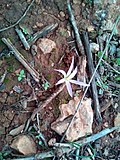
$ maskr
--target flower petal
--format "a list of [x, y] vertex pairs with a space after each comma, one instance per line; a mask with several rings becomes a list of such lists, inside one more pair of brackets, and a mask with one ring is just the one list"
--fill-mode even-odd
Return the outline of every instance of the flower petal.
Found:
[[65, 82], [65, 81], [64, 77], [63, 79], [61, 79], [55, 84], [58, 85]]
[[54, 69], [54, 70], [63, 74], [64, 76], [65, 78], [66, 76], [66, 72], [64, 70], [60, 70]]
[[74, 55], [72, 58], [72, 61], [69, 69], [67, 73], [67, 75], [68, 77], [71, 73], [73, 69], [74, 65]]
[[71, 79], [76, 75], [77, 71], [77, 66], [73, 71], [68, 78], [69, 81]]
[[84, 86], [89, 86], [89, 84], [86, 84], [86, 83], [75, 80], [69, 80], [69, 82], [77, 85]]
[[67, 89], [70, 96], [72, 97], [73, 96], [72, 93], [72, 89], [71, 85], [67, 80], [66, 85]]

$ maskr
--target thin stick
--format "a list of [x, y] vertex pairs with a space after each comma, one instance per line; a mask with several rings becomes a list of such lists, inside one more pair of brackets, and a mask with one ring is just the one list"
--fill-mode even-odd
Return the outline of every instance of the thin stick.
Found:
[[21, 54], [13, 45], [9, 39], [2, 38], [2, 41], [6, 44], [9, 49], [10, 50], [11, 50], [16, 59], [24, 66], [34, 79], [36, 82], [39, 82], [39, 78], [40, 76], [38, 72], [32, 67], [31, 67], [27, 61], [26, 60]]
[[34, 109], [34, 110], [31, 116], [31, 118], [33, 121], [35, 117], [38, 112], [39, 112], [49, 104], [64, 88], [65, 86], [65, 84], [64, 84], [60, 86], [58, 90], [57, 90], [46, 100], [45, 101], [41, 106], [39, 103], [38, 108]]
[[2, 29], [0, 29], [0, 32], [2, 32], [9, 29], [14, 27], [18, 24], [19, 24], [21, 20], [25, 17], [27, 13], [33, 4], [35, 0], [32, 0], [32, 1], [29, 6], [28, 6], [26, 10], [19, 20], [16, 22], [14, 24]]
[[[57, 147], [65, 147], [63, 148], [67, 147], [65, 148], [71, 148], [72, 146], [76, 146], [75, 145], [75, 144], [80, 147], [81, 146], [82, 146], [88, 143], [93, 142], [98, 139], [99, 139], [104, 136], [111, 133], [112, 132], [120, 128], [120, 126], [115, 126], [117, 127], [113, 127], [110, 129], [108, 128], [103, 130], [96, 134], [90, 136], [86, 138], [84, 138], [78, 141], [71, 143], [73, 142], [67, 143], [56, 143], [52, 146]], [[75, 149], [77, 148], [75, 147], [75, 148], [73, 147]]]
[[[107, 40], [106, 46], [99, 60], [97, 65], [91, 78], [89, 82], [89, 85], [90, 85], [93, 79], [100, 64], [100, 62], [101, 62], [103, 57], [106, 52], [107, 48], [108, 50], [109, 44], [112, 38], [115, 31], [115, 28], [119, 21], [120, 17], [120, 16], [118, 16], [113, 28], [113, 29], [108, 41]], [[80, 107], [82, 102], [84, 99], [89, 88], [89, 86], [88, 86], [87, 86], [81, 99], [78, 105], [74, 115], [66, 130], [63, 136], [62, 137], [60, 142], [62, 142], [64, 140], [66, 133], [70, 127], [78, 111]]]
[[34, 34], [32, 40], [31, 38], [29, 42], [30, 44], [31, 45], [36, 42], [37, 39], [43, 37], [49, 33], [50, 32], [54, 30], [58, 25], [57, 22], [56, 24], [52, 24], [48, 26], [47, 26], [40, 31], [39, 31]]
[[[100, 123], [102, 120], [100, 109], [100, 106], [98, 96], [97, 85], [96, 87], [95, 77], [93, 77], [93, 79], [91, 83], [93, 97], [94, 109], [95, 110], [96, 120]], [[84, 32], [83, 35], [84, 43], [87, 57], [89, 70], [90, 76], [91, 77], [93, 75], [94, 71], [94, 67], [92, 55], [90, 48], [90, 46], [87, 32]]]
[[113, 99], [111, 99], [107, 102], [102, 104], [103, 106], [100, 111], [101, 111], [101, 114], [103, 112], [110, 107], [113, 103]]
[[1, 77], [0, 82], [0, 87], [4, 81], [7, 74], [7, 69]]
[[15, 158], [11, 160], [32, 160], [43, 159], [53, 157], [56, 155], [52, 152], [54, 151], [47, 151], [49, 152], [44, 152], [40, 153], [42, 152], [36, 154], [36, 155], [26, 157], [22, 158]]
[[86, 55], [84, 53], [84, 49], [80, 36], [77, 26], [74, 16], [72, 12], [71, 5], [70, 4], [70, 0], [67, 0], [67, 5], [70, 18], [70, 20], [72, 24], [75, 34], [77, 44], [79, 51], [79, 55], [81, 53], [82, 55]]
[[120, 75], [120, 72], [118, 71], [114, 68], [108, 63], [104, 60], [102, 58], [102, 62], [110, 68], [116, 73]]
[[20, 29], [19, 28], [15, 28], [15, 30], [17, 33], [20, 39], [24, 46], [26, 50], [29, 50], [30, 48], [30, 46], [27, 41], [24, 35]]

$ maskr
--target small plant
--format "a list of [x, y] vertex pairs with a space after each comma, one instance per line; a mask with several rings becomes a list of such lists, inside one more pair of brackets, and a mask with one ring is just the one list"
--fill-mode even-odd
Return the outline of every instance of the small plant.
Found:
[[[77, 71], [77, 66], [74, 70], [73, 69], [74, 65], [74, 57], [72, 57], [72, 62], [69, 69], [67, 73], [63, 70], [59, 70], [55, 69], [55, 71], [57, 71], [63, 74], [64, 77], [57, 82], [56, 85], [63, 84], [61, 83], [66, 83], [66, 85], [68, 92], [71, 97], [73, 96], [72, 90], [71, 83], [82, 86], [88, 86], [88, 84], [86, 84], [83, 82], [81, 82], [77, 80], [73, 80], [73, 79], [77, 73], [78, 69]], [[72, 69], [73, 71], [72, 73]]]
[[48, 81], [47, 81], [43, 84], [42, 85], [42, 86], [46, 91], [49, 87], [50, 86]]
[[4, 146], [2, 149], [1, 153], [0, 151], [0, 160], [6, 160], [6, 158], [11, 152], [11, 150], [7, 147], [9, 146]]
[[18, 78], [18, 81], [21, 81], [24, 77], [25, 79], [25, 74], [24, 70], [21, 70], [20, 73], [16, 74]]

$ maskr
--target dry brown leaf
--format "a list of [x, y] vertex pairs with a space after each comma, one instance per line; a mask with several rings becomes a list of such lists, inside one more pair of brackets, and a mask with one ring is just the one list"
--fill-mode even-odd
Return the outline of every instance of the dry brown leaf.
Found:
[[20, 126], [13, 129], [9, 132], [10, 135], [15, 136], [19, 134], [19, 132], [20, 134], [23, 129], [24, 129], [25, 125], [26, 124], [24, 124], [20, 125]]
[[[85, 98], [87, 99], [83, 100], [82, 105], [80, 107], [79, 111], [78, 111], [74, 120], [71, 126], [68, 130], [66, 134], [66, 140], [68, 141], [72, 141], [76, 140], [81, 137], [86, 136], [84, 135], [92, 133], [93, 114], [93, 111], [91, 107], [91, 99], [89, 98]], [[80, 98], [78, 97], [74, 97], [74, 99], [69, 101], [69, 103], [67, 104], [63, 104], [59, 106], [59, 107], [61, 114], [57, 120], [51, 124], [51, 128], [60, 135], [62, 135], [65, 131], [66, 130], [69, 123], [75, 112], [77, 106], [80, 100]]]

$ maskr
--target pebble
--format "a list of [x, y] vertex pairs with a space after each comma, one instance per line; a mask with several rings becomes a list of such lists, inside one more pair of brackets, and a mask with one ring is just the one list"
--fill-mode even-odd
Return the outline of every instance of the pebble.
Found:
[[65, 13], [63, 11], [59, 11], [61, 12], [59, 13], [61, 17], [65, 17]]
[[30, 136], [26, 135], [21, 135], [17, 137], [13, 140], [13, 141], [11, 145], [11, 149], [12, 148], [18, 151], [24, 155], [26, 155], [35, 154], [37, 150], [36, 149], [36, 145], [34, 141]]
[[43, 26], [43, 23], [40, 22], [36, 22], [36, 26], [39, 27], [39, 28]]
[[[118, 113], [114, 120], [114, 126], [120, 126], [120, 113]], [[120, 133], [120, 128], [119, 131]]]
[[95, 53], [99, 51], [99, 45], [95, 43], [90, 43], [90, 46], [91, 52]]
[[88, 31], [89, 32], [95, 31], [94, 30], [94, 28], [91, 24], [90, 27], [89, 25], [87, 29]]

